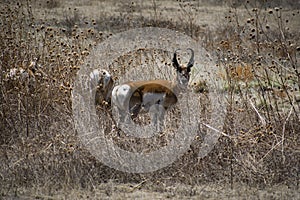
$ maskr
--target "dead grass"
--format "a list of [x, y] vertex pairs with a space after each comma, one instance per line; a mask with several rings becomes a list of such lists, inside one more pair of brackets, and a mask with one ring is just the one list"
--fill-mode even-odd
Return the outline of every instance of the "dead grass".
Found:
[[140, 184], [122, 184], [111, 182], [97, 185], [97, 187], [90, 190], [80, 188], [68, 189], [62, 189], [57, 191], [52, 195], [45, 195], [50, 193], [45, 187], [34, 187], [29, 190], [26, 188], [20, 188], [19, 192], [22, 194], [22, 198], [29, 199], [33, 198], [68, 199], [143, 199], [147, 200], [156, 199], [213, 199], [223, 198], [238, 199], [244, 198], [249, 199], [294, 199], [299, 197], [297, 192], [288, 188], [284, 185], [280, 185], [270, 188], [258, 189], [243, 185], [235, 185], [233, 190], [229, 185], [215, 184], [200, 184], [196, 186], [190, 186], [182, 184], [164, 185], [162, 187], [158, 185], [151, 185], [146, 183]]
[[[234, 6], [227, 8], [211, 7], [212, 10], [219, 9], [223, 11], [225, 16], [220, 15], [219, 21], [213, 25], [211, 21], [199, 22], [211, 15], [210, 7], [202, 7], [196, 0], [191, 3], [173, 1], [125, 2], [113, 6], [114, 1], [89, 1], [85, 4], [71, 1], [66, 4], [57, 0], [44, 4], [39, 1], [1, 2], [0, 65], [0, 135], [0, 193], [1, 197], [56, 198], [143, 198], [148, 195], [159, 198], [216, 198], [220, 196], [235, 198], [244, 197], [248, 194], [255, 199], [287, 199], [299, 197], [299, 172], [300, 114], [299, 17], [299, 10], [289, 9], [292, 4], [269, 7], [260, 4], [254, 5], [239, 1], [241, 7]], [[191, 150], [173, 164], [154, 173], [140, 174], [131, 174], [108, 168], [95, 159], [80, 143], [73, 123], [71, 93], [76, 73], [93, 47], [106, 39], [111, 34], [130, 29], [145, 26], [163, 27], [183, 32], [202, 42], [206, 49], [213, 55], [218, 67], [225, 70], [218, 76], [226, 82], [221, 90], [228, 93], [226, 123], [221, 131], [225, 134], [209, 155], [200, 160], [195, 156], [202, 138], [194, 141]], [[117, 60], [115, 64], [130, 68], [138, 66], [137, 62], [128, 62], [135, 58], [127, 55]], [[208, 91], [202, 79], [195, 82], [201, 102], [205, 101], [205, 95]], [[137, 142], [111, 134], [125, 146]], [[103, 11], [91, 16], [85, 12], [90, 5]], [[100, 110], [100, 120], [105, 119], [108, 124], [112, 124], [111, 120]], [[161, 53], [159, 59], [169, 59], [168, 54]], [[125, 73], [121, 70], [114, 72], [116, 76]], [[110, 132], [111, 126], [103, 126]], [[202, 127], [201, 132], [208, 130]]]

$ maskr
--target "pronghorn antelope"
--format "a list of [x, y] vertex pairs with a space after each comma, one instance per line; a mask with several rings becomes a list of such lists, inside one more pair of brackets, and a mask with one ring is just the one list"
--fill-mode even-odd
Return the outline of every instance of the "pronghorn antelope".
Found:
[[190, 78], [190, 72], [194, 62], [194, 51], [189, 48], [191, 55], [189, 62], [186, 66], [182, 66], [178, 63], [177, 56], [177, 49], [174, 53], [172, 61], [172, 65], [176, 70], [177, 74], [177, 78], [176, 82], [165, 80], [136, 81], [127, 82], [113, 87], [113, 79], [107, 70], [99, 70], [95, 69], [90, 75], [93, 84], [96, 84], [98, 88], [96, 93], [95, 100], [96, 105], [102, 104], [106, 104], [110, 105], [112, 103], [117, 107], [122, 120], [124, 120], [126, 114], [130, 114], [133, 120], [142, 110], [149, 113], [149, 110], [154, 108], [158, 109], [163, 108], [166, 110], [171, 106], [178, 102], [177, 95], [186, 89]]

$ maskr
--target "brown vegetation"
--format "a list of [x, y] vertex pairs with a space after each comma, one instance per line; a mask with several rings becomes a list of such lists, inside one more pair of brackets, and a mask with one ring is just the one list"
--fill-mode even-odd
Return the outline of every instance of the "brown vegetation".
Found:
[[[276, 185], [284, 185], [295, 190], [299, 190], [300, 170], [300, 91], [300, 77], [299, 54], [300, 50], [299, 11], [291, 7], [297, 5], [294, 0], [285, 5], [269, 5], [267, 1], [258, 1], [255, 5], [248, 1], [240, 1], [223, 9], [224, 16], [217, 28], [210, 28], [210, 24], [200, 25], [197, 20], [207, 7], [201, 7], [201, 1], [169, 1], [123, 2], [118, 4], [114, 1], [106, 2], [108, 7], [115, 3], [114, 8], [100, 14], [99, 18], [84, 15], [75, 7], [65, 8], [63, 1], [54, 0], [44, 3], [37, 1], [1, 1], [0, 30], [0, 135], [0, 196], [21, 195], [31, 189], [44, 188], [46, 196], [51, 196], [61, 189], [94, 190], [103, 183], [130, 184], [155, 192], [166, 192], [169, 185], [185, 184], [192, 187], [183, 195], [187, 198], [199, 195], [202, 184], [228, 184], [233, 188], [238, 188], [240, 183], [257, 188], [272, 187]], [[156, 172], [144, 174], [130, 174], [112, 169], [100, 163], [80, 144], [73, 122], [71, 94], [76, 74], [95, 45], [103, 41], [111, 35], [128, 29], [146, 26], [164, 27], [185, 33], [202, 42], [207, 51], [212, 54], [216, 62], [216, 67], [224, 69], [224, 73], [218, 75], [226, 81], [222, 91], [227, 92], [227, 117], [218, 143], [210, 154], [202, 159], [195, 157], [201, 139], [196, 139], [192, 145], [191, 150], [171, 165]], [[109, 116], [100, 110], [99, 120], [111, 137], [128, 148], [137, 141], [118, 135]], [[112, 66], [114, 76], [122, 75], [127, 68], [136, 67], [135, 56], [143, 53], [139, 53], [118, 58]], [[201, 99], [207, 103], [205, 82], [196, 79], [195, 85]], [[102, 7], [104, 1], [86, 1], [77, 7], [95, 4]], [[172, 20], [163, 14], [166, 12], [180, 16]], [[112, 191], [106, 188], [103, 193], [110, 197]], [[206, 1], [205, 5], [220, 7], [216, 0], [213, 6]], [[163, 60], [168, 60], [168, 53], [162, 53]], [[154, 62], [147, 52], [149, 63]], [[120, 70], [113, 66], [123, 66]], [[48, 17], [56, 15], [60, 16], [56, 18]], [[201, 132], [205, 132], [206, 128], [201, 128]], [[143, 9], [149, 11], [144, 14]]]

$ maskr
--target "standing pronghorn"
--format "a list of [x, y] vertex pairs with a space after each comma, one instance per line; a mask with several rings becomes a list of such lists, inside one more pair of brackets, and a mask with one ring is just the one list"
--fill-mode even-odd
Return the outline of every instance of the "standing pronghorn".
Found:
[[184, 91], [187, 87], [190, 77], [190, 71], [193, 66], [194, 62], [194, 51], [188, 47], [188, 49], [191, 53], [191, 58], [186, 66], [182, 66], [178, 63], [177, 56], [177, 49], [174, 53], [172, 61], [172, 64], [176, 70], [177, 74], [177, 81], [173, 82], [166, 80], [135, 81], [127, 82], [117, 86], [113, 87], [113, 80], [111, 76], [108, 71], [104, 70], [99, 70], [95, 69], [90, 75], [93, 84], [97, 84], [98, 86], [95, 99], [97, 104], [105, 103], [106, 104], [111, 104], [111, 102], [117, 107], [121, 116], [124, 120], [126, 114], [130, 114], [132, 118], [136, 118], [141, 109], [149, 113], [149, 109], [153, 106], [157, 107], [161, 106], [165, 109], [167, 109], [178, 102], [177, 96], [180, 91]]

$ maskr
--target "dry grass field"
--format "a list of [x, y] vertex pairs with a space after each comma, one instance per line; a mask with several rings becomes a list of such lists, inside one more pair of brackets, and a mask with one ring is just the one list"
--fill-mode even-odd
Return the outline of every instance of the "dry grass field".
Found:
[[[0, 199], [212, 199], [300, 199], [300, 30], [300, 1], [260, 0], [253, 1], [237, 0], [218, 1], [202, 0], [134, 0], [130, 1], [104, 0], [44, 0], [32, 0], [16, 1], [0, 0], [0, 7], [0, 143]], [[202, 44], [204, 49], [212, 56], [216, 68], [222, 69], [218, 77], [225, 82], [220, 91], [227, 94], [226, 107], [227, 112], [223, 127], [219, 129], [223, 134], [213, 149], [206, 157], [200, 159], [196, 156], [202, 140], [200, 132], [205, 133], [208, 129], [199, 124], [199, 133], [186, 153], [172, 164], [154, 172], [136, 174], [119, 171], [104, 165], [91, 154], [80, 141], [74, 122], [72, 106], [72, 92], [77, 72], [81, 69], [93, 48], [117, 34], [129, 30], [142, 27], [156, 27], [165, 28], [185, 34]], [[170, 58], [170, 52], [154, 51], [145, 49], [116, 59], [109, 68], [117, 79], [126, 72], [148, 63], [149, 70], [156, 71], [155, 64], [159, 59], [163, 63]], [[100, 107], [97, 112], [101, 129], [118, 144], [128, 150], [152, 149], [154, 144], [140, 140], [134, 140], [114, 131], [113, 122]], [[207, 96], [208, 90], [204, 80], [193, 79], [191, 86], [201, 102], [203, 113], [209, 113], [210, 104]], [[171, 130], [164, 132], [166, 143], [171, 135], [177, 133]], [[201, 71], [201, 66], [191, 72], [195, 74]], [[175, 117], [181, 114], [174, 112]]]

